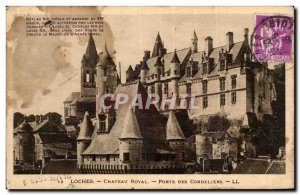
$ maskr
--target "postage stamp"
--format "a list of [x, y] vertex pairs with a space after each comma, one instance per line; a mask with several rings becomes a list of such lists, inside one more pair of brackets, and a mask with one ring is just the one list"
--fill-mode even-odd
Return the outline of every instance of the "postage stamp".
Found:
[[256, 59], [260, 62], [272, 61], [275, 62], [290, 62], [292, 59], [292, 48], [293, 40], [292, 42], [293, 36], [294, 22], [292, 17], [282, 16], [274, 16], [256, 15], [255, 21], [256, 25], [252, 37], [252, 51]]

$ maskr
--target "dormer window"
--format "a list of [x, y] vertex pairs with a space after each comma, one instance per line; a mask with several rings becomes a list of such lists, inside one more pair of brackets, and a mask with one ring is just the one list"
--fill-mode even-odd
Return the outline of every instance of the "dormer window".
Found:
[[191, 67], [187, 67], [186, 69], [186, 73], [187, 77], [191, 77], [192, 75]]
[[101, 113], [99, 116], [99, 126], [100, 132], [105, 132], [106, 128], [106, 117], [104, 113]]
[[208, 63], [204, 63], [203, 66], [203, 74], [208, 74]]
[[221, 60], [220, 61], [220, 71], [226, 70], [225, 69], [225, 60], [223, 59]]

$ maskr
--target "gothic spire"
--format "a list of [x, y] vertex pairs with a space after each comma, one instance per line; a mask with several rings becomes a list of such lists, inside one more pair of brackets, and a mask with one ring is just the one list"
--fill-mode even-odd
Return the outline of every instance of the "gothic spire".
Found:
[[163, 45], [159, 32], [158, 32], [154, 46], [152, 54], [152, 57], [155, 57], [159, 55], [159, 50], [162, 49], [163, 49]]
[[85, 56], [87, 63], [87, 65], [91, 66], [95, 66], [97, 62], [98, 54], [96, 48], [96, 47], [92, 34], [89, 34], [89, 38], [88, 43], [86, 50]]
[[194, 29], [193, 36], [192, 40], [198, 40], [195, 30]]

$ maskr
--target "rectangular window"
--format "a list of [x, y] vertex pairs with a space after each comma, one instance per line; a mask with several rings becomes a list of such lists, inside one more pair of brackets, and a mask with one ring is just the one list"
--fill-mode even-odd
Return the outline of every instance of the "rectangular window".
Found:
[[164, 94], [168, 95], [168, 83], [164, 83]]
[[190, 95], [191, 93], [191, 84], [189, 83], [187, 84], [186, 85], [186, 93]]
[[231, 95], [231, 100], [232, 104], [236, 104], [236, 92], [232, 92]]
[[203, 98], [203, 108], [207, 108], [208, 106], [208, 98], [209, 97], [205, 96]]
[[225, 60], [220, 60], [220, 71], [226, 70], [225, 69]]
[[130, 154], [128, 153], [123, 153], [123, 161], [126, 162], [130, 161]]
[[225, 104], [225, 94], [221, 94], [220, 97], [220, 106], [224, 106]]
[[220, 90], [223, 91], [225, 90], [225, 78], [223, 77], [224, 78], [220, 78]]
[[208, 82], [209, 81], [206, 80], [202, 81], [202, 93], [205, 94], [207, 93], [207, 86]]
[[236, 75], [234, 75], [231, 77], [231, 81], [232, 89], [235, 89], [236, 87]]
[[106, 155], [106, 161], [110, 161], [110, 155]]
[[208, 74], [208, 65], [209, 64], [205, 63], [203, 65], [203, 74]]
[[92, 161], [96, 161], [96, 156], [94, 154], [92, 157]]

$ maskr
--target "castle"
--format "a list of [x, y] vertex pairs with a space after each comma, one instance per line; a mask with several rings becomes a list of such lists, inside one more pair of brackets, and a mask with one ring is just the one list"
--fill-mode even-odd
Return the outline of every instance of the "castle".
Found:
[[[224, 164], [229, 164], [234, 167], [243, 158], [256, 156], [255, 147], [244, 137], [243, 130], [249, 128], [253, 120], [263, 120], [265, 116], [272, 115], [271, 103], [276, 97], [273, 81], [266, 63], [261, 64], [252, 57], [249, 41], [248, 29], [244, 29], [244, 36], [241, 42], [234, 42], [233, 32], [226, 33], [227, 44], [223, 46], [214, 47], [212, 38], [208, 36], [204, 41], [205, 48], [203, 52], [198, 50], [198, 39], [195, 31], [191, 39], [191, 47], [169, 52], [168, 53], [158, 32], [152, 52], [146, 50], [142, 59], [135, 67], [129, 66], [126, 72], [126, 83], [122, 84], [113, 59], [106, 46], [98, 55], [93, 37], [90, 35], [87, 48], [81, 62], [81, 92], [74, 92], [64, 101], [65, 115], [66, 120], [76, 117], [82, 120], [79, 135], [77, 139], [77, 161], [79, 170], [83, 173], [155, 173], [184, 172], [189, 162], [203, 163], [207, 159], [220, 161], [224, 169]], [[130, 99], [140, 93], [143, 100], [151, 94], [157, 94], [162, 99], [171, 99], [181, 94], [187, 94], [184, 98], [187, 105], [193, 100], [197, 109], [170, 109], [167, 103], [163, 109], [158, 104], [151, 105], [149, 109], [142, 109], [136, 106], [132, 109], [128, 109], [128, 103], [121, 105], [117, 110], [100, 108], [100, 98], [105, 94], [121, 94], [127, 94]], [[113, 105], [117, 101], [112, 96], [106, 103]]]

